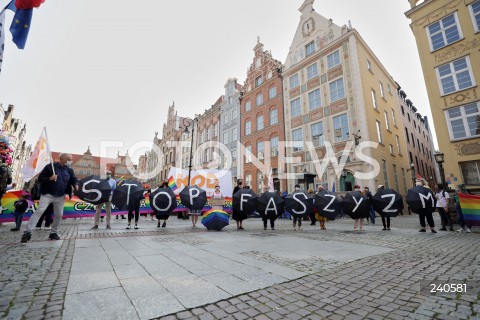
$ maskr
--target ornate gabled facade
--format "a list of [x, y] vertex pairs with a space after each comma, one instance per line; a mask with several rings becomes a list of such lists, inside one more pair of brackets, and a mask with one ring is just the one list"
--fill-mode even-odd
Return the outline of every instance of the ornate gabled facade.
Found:
[[168, 174], [171, 167], [181, 167], [181, 154], [182, 150], [176, 146], [178, 146], [185, 128], [183, 127], [184, 118], [177, 115], [177, 111], [175, 109], [175, 105], [173, 102], [172, 106], [169, 106], [166, 123], [163, 124], [162, 137], [158, 144], [162, 156], [157, 165], [158, 167], [159, 178], [157, 182], [158, 184], [162, 181], [169, 178]]
[[440, 150], [444, 155], [444, 169], [445, 180], [451, 189], [462, 183], [479, 191], [480, 179], [480, 91], [477, 84], [480, 80], [480, 53], [478, 49], [480, 45], [480, 0], [431, 0], [427, 1], [409, 0], [411, 8], [405, 15], [411, 20], [410, 26], [416, 41], [424, 76]]
[[242, 146], [242, 163], [244, 186], [250, 186], [255, 192], [262, 193], [268, 184], [268, 177], [271, 169], [273, 175], [274, 189], [278, 191], [286, 191], [286, 181], [278, 178], [280, 174], [285, 173], [285, 168], [278, 159], [286, 156], [282, 144], [285, 138], [283, 102], [282, 69], [282, 63], [272, 57], [271, 52], [264, 50], [264, 46], [258, 38], [254, 51], [254, 59], [247, 71], [247, 77], [243, 86], [243, 95], [241, 103], [240, 130], [240, 139]]
[[[311, 188], [323, 183], [329, 190], [335, 185], [337, 191], [345, 191], [352, 190], [354, 184], [368, 187], [374, 192], [379, 184], [398, 190], [401, 194], [406, 194], [406, 179], [400, 174], [408, 168], [408, 160], [404, 154], [406, 149], [400, 122], [395, 82], [356, 30], [345, 26], [339, 26], [317, 13], [313, 9], [314, 0], [306, 0], [300, 8], [301, 18], [286, 61], [283, 75], [286, 141], [293, 141], [293, 147], [287, 148], [287, 155], [291, 154], [297, 161], [288, 165], [288, 172], [297, 174], [297, 179], [289, 179], [289, 189], [293, 190], [293, 184], [300, 183], [304, 189]], [[363, 161], [355, 154], [356, 146], [363, 141], [379, 142], [378, 148], [367, 148], [362, 151], [364, 155], [374, 159], [380, 164], [380, 172], [376, 177], [369, 179], [354, 178], [357, 172], [374, 172], [373, 161]], [[338, 162], [345, 162], [344, 170], [340, 172], [330, 163], [322, 175], [318, 174], [312, 182], [304, 172], [319, 173], [320, 160], [327, 156], [326, 141], [332, 145], [334, 156]]]
[[220, 142], [220, 124], [221, 106], [225, 98], [222, 94], [217, 100], [214, 105], [203, 113], [197, 116], [197, 135], [196, 139], [197, 141], [195, 151], [194, 149], [195, 164], [197, 168], [212, 169], [216, 169], [221, 167], [221, 154], [217, 144]]

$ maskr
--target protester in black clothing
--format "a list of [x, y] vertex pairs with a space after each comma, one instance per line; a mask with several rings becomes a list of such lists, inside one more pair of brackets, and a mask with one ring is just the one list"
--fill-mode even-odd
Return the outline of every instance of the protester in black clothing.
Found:
[[[168, 188], [168, 180], [164, 180], [162, 184], [158, 187], [161, 188]], [[161, 226], [160, 221], [162, 219], [156, 219], [158, 220], [157, 227], [166, 227], [166, 218]]]
[[49, 230], [51, 229], [50, 227], [53, 221], [53, 216], [52, 218], [53, 210], [53, 204], [50, 204], [44, 212], [38, 221], [37, 225], [36, 223], [36, 228], [37, 230], [41, 230], [43, 221], [45, 221], [45, 230]]
[[233, 188], [233, 193], [232, 195], [236, 193], [239, 190], [243, 188], [243, 183], [242, 179], [238, 179], [237, 182], [237, 186], [235, 186], [234, 190]]
[[15, 218], [16, 227], [9, 230], [14, 231], [19, 231], [22, 223], [23, 218], [25, 213], [28, 208], [28, 203], [27, 201], [28, 195], [22, 195], [19, 200], [14, 203], [15, 209], [13, 214]]
[[[238, 230], [244, 230], [243, 225], [243, 219], [244, 221], [247, 217], [241, 214], [234, 208], [233, 207], [232, 218], [232, 219], [236, 220]], [[243, 185], [243, 183], [242, 179], [238, 179], [237, 182], [237, 187], [236, 185], [233, 191], [232, 197], [233, 199], [233, 195], [241, 189], [242, 189]]]

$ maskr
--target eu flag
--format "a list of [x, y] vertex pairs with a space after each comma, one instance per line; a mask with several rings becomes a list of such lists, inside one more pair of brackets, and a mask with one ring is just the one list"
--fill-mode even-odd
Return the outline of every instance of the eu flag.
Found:
[[10, 31], [12, 34], [12, 39], [19, 49], [24, 49], [27, 39], [30, 28], [31, 21], [32, 19], [33, 9], [29, 9], [25, 10], [21, 9], [18, 9], [15, 14], [12, 23], [10, 27]]

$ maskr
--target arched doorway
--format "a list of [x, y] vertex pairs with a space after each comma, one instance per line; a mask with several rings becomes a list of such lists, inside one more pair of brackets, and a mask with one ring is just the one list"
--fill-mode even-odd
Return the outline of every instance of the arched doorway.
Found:
[[342, 175], [340, 178], [340, 191], [353, 191], [353, 187], [355, 184], [355, 178], [353, 174], [349, 171], [346, 171], [346, 175], [342, 174]]

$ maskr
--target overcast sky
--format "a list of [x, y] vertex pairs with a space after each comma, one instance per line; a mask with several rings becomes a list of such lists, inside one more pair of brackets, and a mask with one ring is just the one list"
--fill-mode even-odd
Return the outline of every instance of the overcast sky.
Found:
[[[0, 83], [0, 101], [6, 109], [9, 103], [15, 105], [14, 117], [21, 118], [27, 125], [27, 142], [34, 144], [46, 125], [52, 150], [82, 154], [89, 145], [93, 153], [98, 155], [101, 140], [119, 140], [125, 143], [125, 150], [137, 141], [152, 140], [155, 131], [161, 131], [169, 105], [174, 101], [179, 115], [191, 117], [212, 105], [223, 92], [227, 78], [236, 77], [242, 85], [253, 58], [253, 49], [259, 35], [266, 50], [271, 50], [273, 57], [284, 63], [300, 18], [299, 8], [304, 0], [205, 0], [165, 1], [153, 0], [133, 1], [105, 0], [59, 1], [47, 0], [34, 14], [25, 51], [17, 50], [8, 32]], [[421, 113], [431, 117], [426, 91], [414, 37], [404, 14], [409, 8], [408, 0], [337, 0], [333, 1], [317, 0], [314, 7], [317, 12], [340, 25], [352, 23]], [[8, 27], [14, 15], [9, 11], [5, 20]]]

